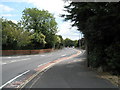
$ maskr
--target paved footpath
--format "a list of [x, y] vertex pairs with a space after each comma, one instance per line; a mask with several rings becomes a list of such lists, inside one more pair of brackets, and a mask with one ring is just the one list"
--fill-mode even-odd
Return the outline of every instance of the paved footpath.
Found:
[[94, 72], [93, 71], [88, 69], [86, 66], [85, 57], [85, 53], [82, 53], [82, 54], [76, 57], [72, 58], [68, 60], [65, 60], [55, 65], [49, 69], [47, 70], [43, 73], [36, 77], [36, 79], [35, 79], [29, 83], [28, 84], [26, 87], [27, 88], [107, 88], [104, 90], [108, 89], [106, 90], [111, 90], [110, 88], [112, 88], [112, 90], [118, 90], [114, 88], [117, 88], [117, 86], [115, 86], [108, 81], [104, 79], [98, 78], [98, 74]]

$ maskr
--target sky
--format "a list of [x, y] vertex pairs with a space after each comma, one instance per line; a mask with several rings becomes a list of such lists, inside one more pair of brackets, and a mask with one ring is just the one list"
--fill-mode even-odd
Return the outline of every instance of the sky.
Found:
[[73, 40], [78, 40], [79, 38], [79, 31], [77, 31], [77, 27], [72, 27], [71, 24], [73, 24], [69, 21], [64, 21], [64, 18], [60, 17], [61, 13], [62, 14], [68, 13], [64, 11], [64, 5], [68, 5], [69, 4], [68, 2], [66, 3], [62, 0], [0, 0], [0, 17], [3, 17], [9, 20], [11, 20], [16, 23], [21, 19], [22, 15], [22, 11], [26, 8], [37, 8], [41, 10], [47, 10], [54, 15], [55, 18], [57, 23], [58, 23], [58, 31], [57, 35], [62, 35], [63, 38], [66, 39], [64, 38], [69, 38]]

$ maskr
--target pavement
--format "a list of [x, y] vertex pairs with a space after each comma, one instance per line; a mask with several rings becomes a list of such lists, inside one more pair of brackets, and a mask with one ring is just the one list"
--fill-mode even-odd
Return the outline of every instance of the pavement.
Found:
[[86, 59], [86, 54], [84, 51], [83, 53], [79, 55], [76, 57], [65, 60], [60, 62], [56, 64], [50, 68], [41, 73], [37, 76], [24, 87], [25, 88], [101, 88], [105, 90], [118, 90], [118, 87], [114, 85], [110, 82], [107, 80], [100, 78], [99, 78], [97, 73], [87, 68]]

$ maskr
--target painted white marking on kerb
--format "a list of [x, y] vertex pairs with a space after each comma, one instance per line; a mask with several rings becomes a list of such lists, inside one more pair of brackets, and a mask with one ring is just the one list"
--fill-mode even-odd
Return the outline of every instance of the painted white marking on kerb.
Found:
[[0, 85], [0, 89], [1, 89], [5, 86], [13, 81], [19, 77], [29, 72], [31, 70], [28, 70], [23, 73], [15, 77], [7, 82], [1, 86]]

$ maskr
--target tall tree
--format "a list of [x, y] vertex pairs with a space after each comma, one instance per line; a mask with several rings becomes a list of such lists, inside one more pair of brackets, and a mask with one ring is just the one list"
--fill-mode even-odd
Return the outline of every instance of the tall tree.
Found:
[[38, 33], [36, 34], [41, 33], [44, 35], [45, 35], [45, 40], [47, 45], [46, 45], [47, 47], [45, 48], [48, 48], [48, 46], [52, 47], [51, 42], [52, 44], [51, 40], [52, 42], [53, 37], [57, 32], [57, 24], [55, 20], [55, 19], [52, 14], [47, 11], [43, 10], [39, 10], [36, 8], [27, 8], [23, 11], [22, 20], [20, 21], [21, 27], [22, 25], [24, 29], [30, 31], [28, 32]]
[[64, 41], [65, 47], [69, 47], [74, 46], [74, 41], [68, 38], [67, 37]]
[[[118, 33], [120, 33], [120, 29], [119, 31], [120, 26], [119, 24], [120, 18], [120, 14], [119, 10], [120, 6], [120, 2], [112, 3], [114, 2], [98, 3], [100, 2], [95, 3], [91, 3], [85, 2], [81, 3], [75, 2], [71, 2], [70, 5], [66, 6], [65, 7], [66, 11], [70, 14], [64, 15], [61, 16], [65, 17], [65, 20], [71, 20], [73, 23], [74, 21], [73, 26], [77, 26], [78, 28], [78, 30], [82, 31], [82, 32], [84, 35], [87, 43], [88, 53], [88, 58], [90, 61], [90, 65], [94, 67], [98, 67], [101, 66], [105, 69], [110, 69], [106, 67], [112, 65], [111, 67], [115, 66], [114, 69], [115, 71], [115, 67], [117, 72], [119, 67], [120, 69], [120, 63], [118, 66], [117, 63], [119, 62], [116, 56], [113, 61], [113, 58], [110, 58], [108, 51], [112, 49], [112, 47], [116, 47], [115, 46], [119, 49], [120, 49], [120, 47], [118, 44], [117, 46], [118, 42], [120, 45], [120, 38]], [[108, 65], [109, 62], [113, 62], [111, 61], [116, 62], [116, 64], [114, 63]], [[114, 50], [114, 54], [118, 54], [115, 52]], [[107, 53], [106, 51], [107, 49]], [[117, 41], [117, 44], [116, 43]], [[113, 45], [114, 44], [116, 45]]]
[[31, 41], [30, 42], [31, 38], [30, 33], [26, 31], [25, 31], [19, 27], [18, 28], [17, 24], [16, 24], [11, 21], [5, 20], [6, 19], [1, 19], [2, 21], [2, 49], [20, 49], [20, 48], [25, 46], [28, 45]]

